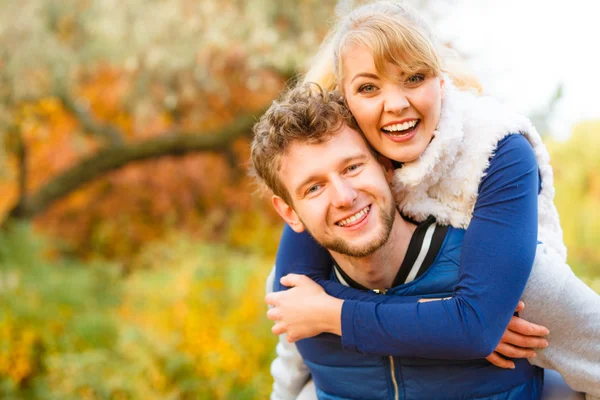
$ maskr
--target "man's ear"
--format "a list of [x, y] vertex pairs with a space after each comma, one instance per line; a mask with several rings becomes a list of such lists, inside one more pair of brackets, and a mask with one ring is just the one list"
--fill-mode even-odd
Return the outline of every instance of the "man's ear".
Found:
[[272, 197], [272, 203], [275, 209], [278, 213], [285, 221], [294, 231], [299, 233], [305, 230], [304, 224], [301, 221], [297, 214], [292, 207], [285, 202], [281, 197], [274, 195]]
[[380, 155], [378, 157], [378, 162], [383, 166], [384, 170], [388, 183], [391, 184], [393, 179], [394, 169], [393, 165], [391, 161], [391, 160], [384, 156]]

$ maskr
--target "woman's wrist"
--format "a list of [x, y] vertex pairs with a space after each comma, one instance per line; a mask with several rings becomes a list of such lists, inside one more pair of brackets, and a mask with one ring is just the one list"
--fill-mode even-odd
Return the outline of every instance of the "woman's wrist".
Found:
[[341, 318], [342, 308], [344, 300], [340, 299], [327, 295], [327, 299], [324, 305], [323, 326], [322, 331], [334, 334], [341, 336]]

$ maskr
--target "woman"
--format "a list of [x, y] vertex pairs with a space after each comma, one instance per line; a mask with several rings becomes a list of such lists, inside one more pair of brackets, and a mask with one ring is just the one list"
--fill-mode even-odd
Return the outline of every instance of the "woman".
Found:
[[[499, 341], [521, 296], [527, 306], [522, 315], [526, 319], [550, 328], [550, 346], [530, 361], [539, 366], [557, 369], [573, 389], [600, 397], [600, 299], [588, 287], [576, 278], [565, 263], [566, 253], [557, 213], [553, 203], [553, 178], [547, 152], [535, 130], [528, 120], [492, 100], [474, 95], [474, 80], [462, 72], [447, 51], [439, 46], [417, 15], [398, 3], [382, 1], [358, 8], [339, 22], [320, 56], [321, 61], [306, 77], [323, 85], [336, 84], [344, 94], [349, 107], [370, 144], [383, 155], [398, 163], [393, 183], [399, 210], [419, 222], [432, 215], [441, 223], [467, 229], [462, 250], [460, 279], [452, 299], [422, 304], [382, 305], [377, 298], [365, 300], [365, 294], [329, 281], [331, 261], [327, 252], [314, 244], [307, 235], [299, 235], [286, 228], [278, 252], [276, 282], [289, 273], [306, 274], [324, 287], [328, 294], [345, 299], [341, 311], [342, 342], [347, 350], [373, 354], [384, 353], [409, 357], [459, 358], [493, 348]], [[293, 304], [294, 290], [271, 296], [269, 302], [279, 305], [268, 313], [277, 322], [272, 331], [277, 334], [288, 332], [293, 341], [320, 333], [309, 329], [311, 318], [318, 315], [319, 309], [285, 308], [282, 304]], [[307, 283], [292, 276], [281, 283], [294, 285]], [[525, 281], [535, 257], [535, 262], [525, 289]], [[416, 315], [419, 325], [407, 325]], [[475, 340], [464, 341], [465, 331]]]

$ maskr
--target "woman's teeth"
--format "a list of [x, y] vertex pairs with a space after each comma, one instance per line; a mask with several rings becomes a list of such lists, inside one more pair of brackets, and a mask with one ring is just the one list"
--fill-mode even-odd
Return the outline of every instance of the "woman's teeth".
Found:
[[404, 131], [406, 131], [415, 127], [419, 121], [420, 120], [413, 120], [400, 124], [396, 124], [387, 126], [382, 128], [385, 132], [390, 133], [404, 133]]
[[370, 209], [370, 206], [366, 207], [350, 217], [338, 222], [337, 225], [343, 227], [347, 225], [355, 222], [367, 214]]

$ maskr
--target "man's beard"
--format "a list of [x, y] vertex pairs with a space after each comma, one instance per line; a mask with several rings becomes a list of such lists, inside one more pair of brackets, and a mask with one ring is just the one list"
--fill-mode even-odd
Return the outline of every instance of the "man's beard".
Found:
[[385, 244], [389, 239], [394, 223], [396, 210], [393, 203], [389, 203], [389, 206], [385, 209], [381, 209], [381, 213], [379, 218], [382, 229], [381, 233], [368, 243], [361, 245], [353, 246], [343, 239], [338, 237], [336, 237], [330, 240], [322, 240], [311, 234], [320, 245], [328, 250], [354, 258], [362, 258], [371, 255]]

